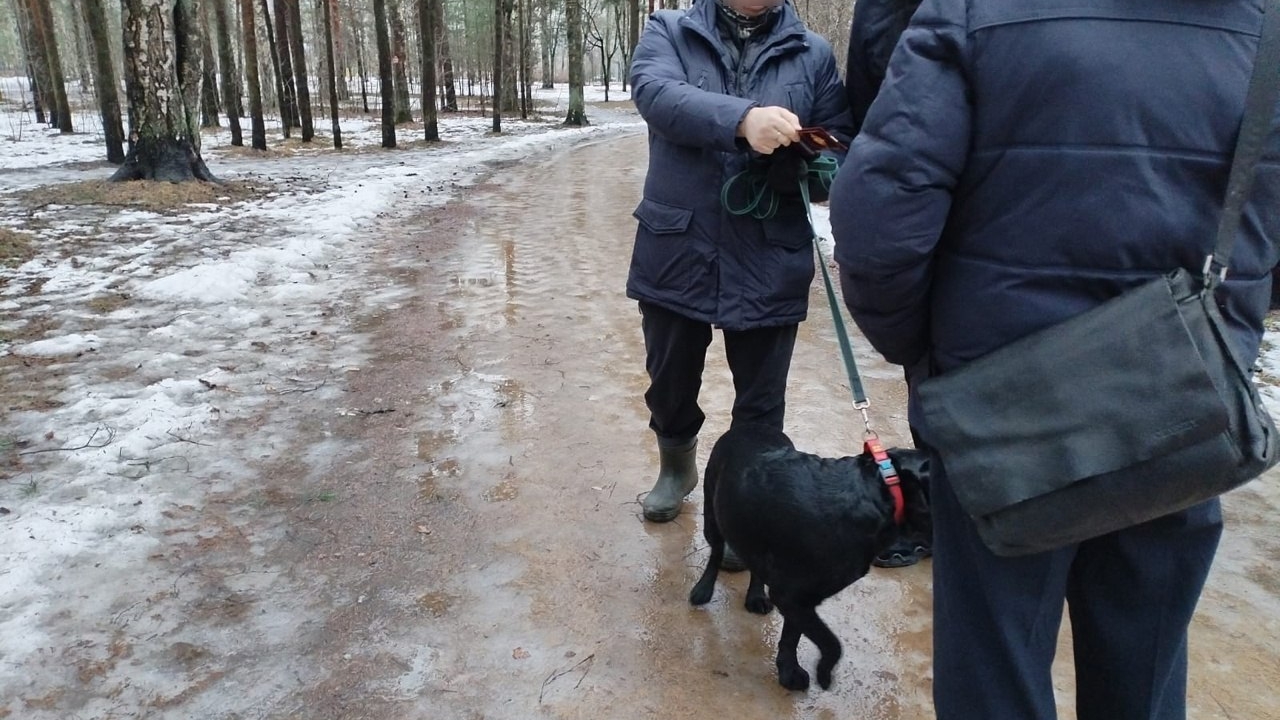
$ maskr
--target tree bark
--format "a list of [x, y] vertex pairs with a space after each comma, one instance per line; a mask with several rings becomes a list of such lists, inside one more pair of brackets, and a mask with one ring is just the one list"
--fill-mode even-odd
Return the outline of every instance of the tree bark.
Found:
[[584, 87], [584, 71], [582, 19], [582, 11], [580, 0], [566, 0], [566, 23], [569, 87], [569, 105], [565, 125], [582, 126], [589, 124], [585, 114]]
[[292, 69], [288, 58], [287, 32], [282, 19], [283, 13], [278, 12], [281, 0], [275, 0], [277, 12], [274, 20], [271, 13], [268, 0], [260, 0], [268, 42], [272, 68], [274, 69], [277, 99], [281, 120], [282, 135], [286, 138], [291, 137], [291, 129], [299, 125], [297, 118], [296, 97], [293, 91]]
[[89, 59], [90, 53], [87, 48], [86, 33], [82, 12], [77, 12], [74, 2], [71, 6], [71, 23], [75, 41], [76, 59], [76, 67], [82, 93], [92, 86], [92, 76]]
[[46, 64], [50, 91], [47, 96], [56, 105], [56, 116], [54, 120], [61, 133], [73, 133], [72, 119], [65, 87], [65, 80], [56, 35], [53, 16], [49, 0], [30, 0], [32, 7], [32, 15], [35, 22], [36, 35], [42, 48]]
[[234, 47], [231, 41], [230, 25], [225, 4], [226, 0], [208, 0], [214, 5], [219, 49], [219, 62], [222, 81], [222, 97], [232, 136], [231, 142], [232, 146], [243, 146], [243, 139], [240, 118], [243, 114], [241, 95], [240, 75], [236, 66]]
[[323, 8], [324, 36], [328, 71], [327, 76], [329, 101], [334, 149], [342, 149], [341, 129], [339, 121], [339, 99], [336, 79], [332, 4], [327, 0], [321, 0]]
[[502, 89], [504, 84], [504, 35], [503, 0], [494, 0], [494, 16], [493, 20], [494, 34], [494, 64], [493, 81], [492, 132], [501, 133], [501, 115], [503, 103]]
[[363, 54], [364, 40], [360, 31], [360, 24], [353, 19], [352, 25], [355, 38], [357, 69], [357, 73], [359, 78], [363, 110], [367, 115], [370, 111], [368, 100], [368, 94], [365, 65], [363, 59]]
[[[17, 0], [15, 11], [18, 17], [20, 34], [29, 71], [36, 122], [42, 124], [46, 123], [45, 107], [49, 105], [48, 90], [50, 83], [48, 78], [47, 61], [40, 39], [36, 31], [36, 24], [30, 0]], [[49, 107], [50, 115], [56, 115], [57, 110], [56, 105]]]
[[393, 72], [395, 95], [395, 120], [397, 124], [412, 122], [411, 105], [411, 97], [407, 75], [407, 62], [408, 62], [405, 27], [400, 12], [399, 3], [395, 0], [386, 0], [389, 26], [391, 33]]
[[198, 28], [193, 28], [196, 4], [182, 0], [122, 0], [125, 74], [130, 120], [130, 149], [124, 163], [110, 179], [114, 181], [144, 179], [176, 182], [190, 180], [216, 181], [200, 157], [195, 115], [199, 95], [200, 74], [198, 45], [191, 47], [188, 40], [199, 41]]
[[210, 29], [208, 2], [217, 2], [221, 0], [205, 0], [200, 10], [202, 68], [203, 68], [201, 103], [202, 127], [220, 127], [219, 116], [221, 110], [219, 106], [219, 94], [217, 80], [217, 69]]
[[89, 40], [93, 56], [94, 83], [102, 120], [108, 161], [114, 164], [120, 164], [125, 160], [124, 139], [117, 79], [112, 60], [103, 0], [83, 0], [80, 4], [84, 23], [89, 32]]
[[540, 9], [539, 18], [540, 25], [539, 31], [542, 61], [542, 89], [551, 90], [554, 86], [554, 53], [555, 45], [552, 33], [550, 19], [550, 5], [547, 1]]
[[285, 0], [289, 30], [289, 46], [294, 73], [295, 89], [303, 142], [310, 142], [314, 136], [314, 126], [312, 113], [300, 8], [300, 0]]
[[386, 7], [386, 0], [373, 0], [376, 39], [378, 52], [381, 99], [382, 148], [396, 148], [395, 117], [394, 107], [395, 97], [390, 43]]
[[456, 112], [458, 108], [456, 96], [454, 68], [451, 55], [448, 30], [443, 0], [433, 0], [435, 11], [435, 18], [436, 38], [445, 98], [443, 109], [447, 111]]
[[502, 102], [503, 112], [514, 113], [518, 111], [518, 93], [516, 41], [517, 33], [514, 32], [515, 6], [515, 0], [501, 0], [503, 28], [503, 83]]
[[434, 6], [442, 0], [418, 0], [419, 32], [422, 44], [421, 63], [421, 100], [423, 115], [424, 134], [427, 141], [439, 141], [438, 120], [438, 113], [436, 105], [436, 29], [435, 24], [436, 10]]
[[254, 149], [266, 151], [267, 147], [265, 137], [265, 128], [261, 90], [256, 29], [253, 4], [253, 0], [239, 0], [240, 4], [242, 29], [244, 36], [244, 62], [251, 117], [251, 144]]

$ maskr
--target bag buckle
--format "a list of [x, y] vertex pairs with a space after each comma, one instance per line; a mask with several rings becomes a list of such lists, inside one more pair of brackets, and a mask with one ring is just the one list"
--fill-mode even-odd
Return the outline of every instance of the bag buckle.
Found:
[[1217, 281], [1211, 283], [1215, 285], [1226, 281], [1227, 273], [1227, 267], [1217, 263], [1215, 255], [1211, 254], [1206, 257], [1202, 270], [1202, 277], [1209, 283], [1211, 278], [1216, 276]]

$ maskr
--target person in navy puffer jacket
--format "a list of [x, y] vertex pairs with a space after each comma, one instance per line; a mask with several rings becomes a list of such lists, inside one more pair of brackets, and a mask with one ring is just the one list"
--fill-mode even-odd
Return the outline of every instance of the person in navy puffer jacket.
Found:
[[[845, 301], [868, 340], [891, 362], [944, 374], [1028, 334], [1061, 322], [1178, 266], [1198, 272], [1211, 249], [1261, 25], [1261, 0], [924, 0], [890, 61], [887, 78], [831, 190], [832, 224]], [[983, 546], [935, 457], [931, 470], [934, 531], [934, 699], [938, 719], [1045, 720], [1056, 717], [1052, 666], [1065, 599], [1070, 613], [1076, 669], [1076, 713], [1081, 720], [1181, 720], [1186, 715], [1187, 629], [1211, 564], [1222, 528], [1218, 501], [1054, 551], [1011, 559], [994, 556]], [[1272, 134], [1219, 298], [1241, 358], [1257, 358], [1280, 240], [1280, 136]], [[927, 443], [927, 418], [912, 416]]]
[[[732, 420], [758, 422], [783, 429], [785, 388], [799, 321], [806, 317], [809, 288], [815, 272], [812, 232], [798, 188], [805, 167], [792, 153], [801, 127], [822, 126], [846, 143], [852, 135], [844, 90], [829, 42], [805, 28], [791, 4], [777, 0], [697, 0], [688, 11], [662, 10], [652, 15], [636, 49], [631, 69], [632, 97], [649, 130], [649, 163], [642, 199], [633, 214], [639, 222], [625, 292], [640, 303], [650, 385], [645, 396], [661, 459], [657, 482], [642, 502], [644, 518], [660, 523], [674, 519], [697, 480], [696, 439], [705, 417], [697, 402], [713, 326], [721, 329], [735, 390]], [[777, 212], [762, 218], [730, 213], [722, 203], [721, 190], [738, 173], [767, 167], [771, 180], [786, 168], [795, 194], [780, 194]]]

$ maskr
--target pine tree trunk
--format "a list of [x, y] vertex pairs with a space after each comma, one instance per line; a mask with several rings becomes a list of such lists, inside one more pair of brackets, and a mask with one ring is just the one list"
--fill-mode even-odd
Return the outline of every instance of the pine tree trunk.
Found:
[[634, 57], [635, 49], [638, 43], [641, 22], [640, 15], [640, 0], [627, 0], [626, 4], [628, 9], [628, 41], [627, 52], [624, 58], [626, 66], [623, 76], [623, 89], [626, 90], [630, 75], [630, 59]]
[[[36, 122], [40, 124], [46, 124], [44, 108], [46, 104], [44, 94], [48, 85], [45, 68], [45, 60], [35, 33], [35, 26], [27, 0], [16, 0], [15, 12], [18, 22], [19, 35], [23, 49], [29, 77]], [[57, 112], [52, 107], [50, 112]]]
[[295, 89], [303, 142], [310, 142], [314, 136], [314, 127], [306, 62], [300, 5], [300, 0], [285, 0], [288, 23], [290, 27], [289, 44], [295, 79]]
[[494, 56], [492, 120], [492, 132], [501, 133], [501, 115], [503, 103], [504, 69], [504, 35], [503, 0], [493, 0], [494, 6], [493, 26], [494, 30]]
[[343, 29], [342, 17], [337, 4], [339, 0], [321, 0], [328, 3], [332, 26], [333, 42], [336, 66], [333, 70], [338, 81], [338, 100], [343, 101], [350, 100], [350, 92], [348, 84], [349, 62]]
[[368, 94], [365, 65], [363, 59], [363, 51], [364, 43], [362, 35], [359, 31], [359, 24], [353, 20], [353, 32], [355, 39], [357, 67], [357, 71], [359, 78], [363, 108], [363, 112], [367, 114], [370, 112], [368, 100]]
[[435, 24], [438, 55], [441, 70], [445, 101], [442, 109], [456, 113], [458, 109], [456, 94], [454, 70], [450, 47], [448, 30], [443, 0], [433, 0], [435, 11]]
[[43, 59], [47, 80], [45, 98], [55, 112], [51, 119], [63, 133], [73, 133], [72, 120], [65, 85], [51, 8], [48, 0], [29, 0], [35, 37], [38, 44], [39, 54]]
[[92, 77], [86, 39], [86, 29], [84, 25], [82, 12], [77, 12], [74, 3], [72, 3], [71, 23], [75, 41], [76, 57], [76, 67], [82, 93], [86, 92], [92, 85]]
[[436, 68], [436, 49], [435, 4], [442, 0], [418, 0], [419, 32], [422, 44], [422, 51], [420, 60], [421, 86], [421, 100], [423, 116], [424, 136], [427, 141], [439, 141], [436, 90], [437, 77]]
[[257, 35], [253, 4], [253, 0], [239, 0], [240, 4], [242, 29], [244, 36], [244, 63], [249, 101], [249, 109], [251, 120], [251, 146], [255, 149], [265, 151], [267, 148], [265, 134], [257, 41]]
[[103, 0], [83, 0], [80, 4], [85, 26], [89, 31], [89, 40], [93, 55], [94, 85], [100, 109], [107, 152], [107, 160], [114, 164], [121, 164], [125, 159], [123, 130], [117, 80], [112, 60]]
[[220, 126], [219, 117], [220, 111], [216, 61], [213, 49], [212, 37], [210, 31], [208, 3], [212, 2], [217, 3], [221, 0], [205, 0], [200, 12], [202, 62], [203, 72], [201, 101], [202, 127], [216, 128]]
[[292, 70], [287, 51], [287, 32], [282, 22], [282, 13], [278, 12], [281, 0], [275, 0], [277, 12], [274, 19], [272, 15], [269, 0], [261, 0], [261, 6], [268, 43], [272, 68], [274, 70], [277, 101], [280, 114], [282, 133], [285, 138], [291, 137], [291, 129], [300, 125], [297, 121], [296, 98], [293, 92]]
[[569, 106], [565, 124], [575, 126], [584, 126], [588, 124], [585, 112], [584, 89], [584, 47], [582, 27], [582, 11], [580, 0], [566, 0], [566, 24], [569, 85]]
[[406, 32], [397, 0], [386, 0], [392, 47], [393, 76], [395, 93], [395, 120], [397, 124], [412, 122], [411, 105], [411, 97], [407, 75]]
[[519, 110], [518, 103], [518, 84], [517, 75], [518, 67], [516, 49], [515, 15], [514, 10], [515, 0], [501, 0], [502, 5], [503, 35], [503, 90], [502, 95], [503, 111], [513, 114]]
[[175, 46], [175, 64], [179, 88], [183, 97], [180, 107], [183, 112], [183, 120], [186, 125], [185, 130], [198, 156], [201, 147], [200, 122], [199, 118], [203, 73], [201, 47], [203, 43], [203, 26], [201, 21], [200, 0], [175, 0], [173, 7]]
[[236, 66], [234, 47], [231, 41], [230, 24], [225, 4], [226, 0], [208, 0], [214, 5], [219, 49], [219, 61], [222, 83], [222, 97], [232, 136], [231, 142], [232, 146], [243, 146], [243, 139], [240, 118], [243, 114], [241, 95], [240, 75]]
[[342, 149], [341, 129], [339, 121], [339, 98], [337, 86], [335, 67], [334, 37], [332, 4], [327, 0], [321, 0], [324, 26], [324, 41], [326, 46], [327, 74], [327, 80], [332, 133], [334, 149]]
[[377, 46], [381, 96], [382, 148], [395, 148], [396, 144], [394, 103], [395, 99], [391, 52], [386, 4], [386, 0], [373, 0], [375, 23], [375, 31]]
[[190, 180], [215, 181], [199, 154], [199, 141], [195, 120], [198, 105], [201, 72], [198, 52], [199, 30], [193, 26], [197, 3], [181, 0], [122, 0], [125, 74], [130, 120], [130, 150], [123, 164], [111, 178], [116, 181], [142, 179], [176, 182]]
[[554, 45], [550, 21], [550, 8], [545, 4], [541, 9], [539, 15], [540, 29], [539, 33], [542, 59], [542, 89], [550, 90], [554, 88]]

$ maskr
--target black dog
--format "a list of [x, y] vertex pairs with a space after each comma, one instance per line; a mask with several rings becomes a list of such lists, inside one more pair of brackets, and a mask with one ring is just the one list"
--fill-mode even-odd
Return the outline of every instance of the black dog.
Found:
[[[794, 691], [809, 687], [809, 674], [799, 666], [796, 651], [802, 633], [821, 650], [816, 682], [825, 690], [830, 686], [833, 668], [842, 654], [840, 641], [816, 613], [816, 606], [868, 573], [873, 558], [895, 539], [894, 500], [870, 454], [831, 459], [797, 451], [785, 433], [766, 426], [745, 424], [735, 426], [718, 439], [707, 463], [704, 480], [704, 535], [711, 548], [709, 563], [689, 595], [691, 604], [704, 605], [712, 596], [726, 542], [736, 551], [752, 574], [745, 604], [749, 611], [765, 615], [775, 605], [784, 619], [776, 661], [780, 685]], [[905, 502], [904, 530], [931, 527], [924, 485], [927, 481], [927, 455], [917, 450], [892, 449], [887, 452], [897, 471]]]

